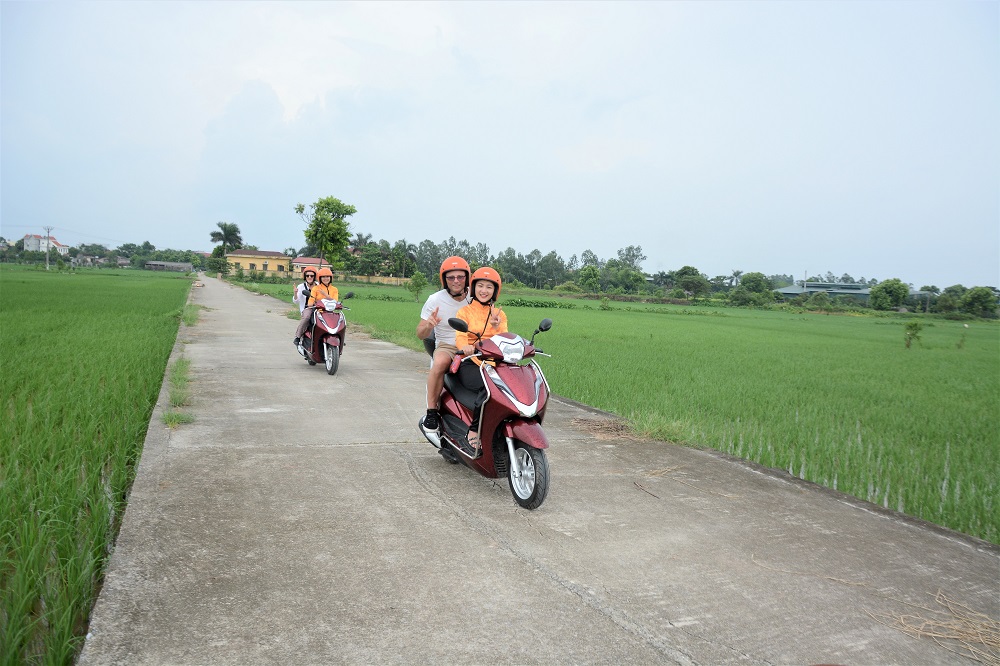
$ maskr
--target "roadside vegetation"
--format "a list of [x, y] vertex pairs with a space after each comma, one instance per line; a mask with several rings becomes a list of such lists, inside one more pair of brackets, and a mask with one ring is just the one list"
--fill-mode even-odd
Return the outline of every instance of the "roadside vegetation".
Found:
[[0, 663], [72, 663], [80, 643], [117, 531], [191, 284], [191, 278], [175, 274], [115, 270], [47, 271], [0, 265], [0, 355], [5, 361], [0, 378], [0, 560]]
[[[550, 297], [539, 291], [505, 286], [501, 302], [513, 330], [529, 336], [543, 317], [553, 318], [554, 327], [538, 341], [553, 358], [540, 360], [555, 393], [621, 415], [639, 433], [664, 441], [718, 450], [995, 543], [1000, 543], [1000, 417], [1000, 325], [996, 320], [954, 321], [941, 316], [870, 312], [867, 316], [830, 316], [803, 308], [769, 310]], [[340, 292], [355, 291], [348, 319], [375, 336], [416, 350], [423, 349], [414, 334], [420, 305], [406, 289], [341, 281]], [[291, 287], [247, 282], [246, 287], [290, 302]]]

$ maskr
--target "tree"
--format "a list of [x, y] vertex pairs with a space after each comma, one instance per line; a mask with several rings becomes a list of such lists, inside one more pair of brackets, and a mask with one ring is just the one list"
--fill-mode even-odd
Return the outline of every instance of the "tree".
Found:
[[807, 302], [807, 306], [817, 310], [826, 311], [830, 309], [831, 303], [828, 295], [824, 292], [817, 292], [810, 297]]
[[419, 300], [419, 296], [422, 290], [427, 287], [428, 282], [423, 273], [418, 271], [410, 279], [406, 285], [406, 289], [414, 296], [415, 301]]
[[590, 266], [595, 266], [599, 268], [603, 266], [603, 264], [594, 252], [588, 249], [583, 252], [581, 256], [581, 264], [583, 267]]
[[729, 285], [732, 289], [740, 285], [741, 277], [743, 275], [743, 271], [739, 270], [733, 270], [729, 278]]
[[234, 223], [220, 222], [217, 223], [219, 230], [211, 232], [210, 237], [212, 243], [221, 243], [225, 251], [229, 251], [241, 248], [243, 244], [238, 225]]
[[441, 250], [437, 244], [429, 240], [425, 240], [418, 244], [415, 254], [416, 258], [417, 268], [432, 284], [437, 285], [439, 281], [438, 271], [445, 256], [441, 254]]
[[362, 249], [372, 241], [372, 234], [365, 234], [358, 231], [353, 238], [350, 243], [351, 247], [358, 249]]
[[751, 272], [743, 275], [740, 285], [752, 293], [765, 294], [770, 298], [773, 290], [773, 285], [770, 280], [763, 274], [759, 272]]
[[973, 287], [965, 292], [958, 303], [962, 311], [980, 317], [995, 317], [997, 314], [997, 297], [993, 290], [987, 287]]
[[361, 250], [359, 255], [357, 255], [354, 271], [360, 275], [367, 275], [372, 276], [380, 273], [383, 265], [383, 259], [377, 245], [371, 244], [367, 244]]
[[957, 299], [947, 293], [943, 293], [935, 299], [933, 310], [940, 313], [947, 313], [954, 312], [958, 307]]
[[674, 272], [674, 283], [684, 291], [696, 297], [702, 295], [709, 293], [711, 285], [706, 277], [694, 267], [690, 266], [685, 266]]
[[618, 249], [618, 259], [625, 265], [635, 271], [641, 272], [641, 263], [648, 258], [642, 252], [641, 246], [633, 246], [631, 245], [623, 249]]
[[408, 274], [411, 275], [416, 271], [416, 254], [417, 247], [403, 239], [401, 239], [394, 244], [391, 251], [392, 275], [400, 274], [405, 278]]
[[354, 206], [342, 202], [334, 197], [325, 197], [310, 205], [311, 213], [307, 216], [304, 204], [298, 203], [293, 210], [308, 224], [304, 234], [307, 242], [316, 247], [321, 258], [325, 259], [331, 266], [341, 266], [340, 255], [350, 242], [350, 231], [346, 218], [357, 212]]
[[579, 272], [577, 282], [581, 288], [590, 293], [599, 293], [600, 289], [600, 270], [594, 265], [585, 265]]
[[900, 307], [909, 294], [909, 287], [897, 278], [892, 278], [879, 283], [870, 289], [870, 303], [873, 308], [879, 310], [886, 310]]

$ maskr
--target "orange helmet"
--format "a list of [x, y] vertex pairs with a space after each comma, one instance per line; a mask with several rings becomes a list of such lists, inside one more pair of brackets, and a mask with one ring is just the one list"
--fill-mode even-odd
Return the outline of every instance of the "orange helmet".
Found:
[[470, 292], [473, 297], [476, 282], [480, 280], [484, 280], [494, 283], [495, 289], [492, 299], [494, 302], [499, 298], [502, 282], [499, 273], [494, 269], [490, 267], [481, 267], [474, 272], [471, 277]]
[[317, 271], [315, 267], [310, 265], [305, 265], [302, 269], [303, 277], [305, 277], [305, 274], [310, 272], [314, 274], [314, 277]]
[[321, 281], [320, 280], [323, 276], [330, 277], [332, 281], [333, 275], [331, 269], [327, 267], [321, 267], [317, 272], [317, 281]]
[[450, 256], [442, 262], [439, 273], [442, 288], [447, 289], [445, 273], [456, 270], [461, 270], [465, 272], [466, 276], [466, 286], [468, 286], [469, 280], [471, 273], [471, 269], [467, 261], [460, 257], [456, 256]]

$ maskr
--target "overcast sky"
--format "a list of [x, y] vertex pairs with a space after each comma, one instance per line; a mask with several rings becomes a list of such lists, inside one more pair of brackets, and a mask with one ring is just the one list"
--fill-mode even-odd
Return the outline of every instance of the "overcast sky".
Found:
[[710, 277], [739, 270], [796, 276], [827, 273], [937, 285], [1000, 286], [1000, 7], [995, 1], [845, 2], [161, 2], [2, 2], [0, 235], [13, 240], [49, 227], [64, 244], [150, 242], [159, 248], [211, 251], [210, 233], [219, 221], [238, 223], [244, 242], [269, 251], [306, 245], [294, 206], [331, 195], [358, 208], [350, 227], [378, 239], [439, 242], [451, 236], [501, 250], [556, 252], [565, 259], [589, 249], [606, 259], [628, 245], [642, 245], [647, 273], [693, 265]]

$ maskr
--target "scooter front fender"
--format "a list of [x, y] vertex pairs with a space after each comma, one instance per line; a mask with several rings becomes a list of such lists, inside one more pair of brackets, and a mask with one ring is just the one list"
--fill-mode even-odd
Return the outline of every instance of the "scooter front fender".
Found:
[[335, 335], [327, 335], [323, 337], [323, 343], [336, 347], [338, 347], [341, 345], [341, 341], [339, 337]]
[[505, 436], [521, 441], [533, 448], [540, 449], [545, 449], [549, 447], [549, 443], [540, 423], [536, 421], [515, 420], [506, 422], [503, 427]]

